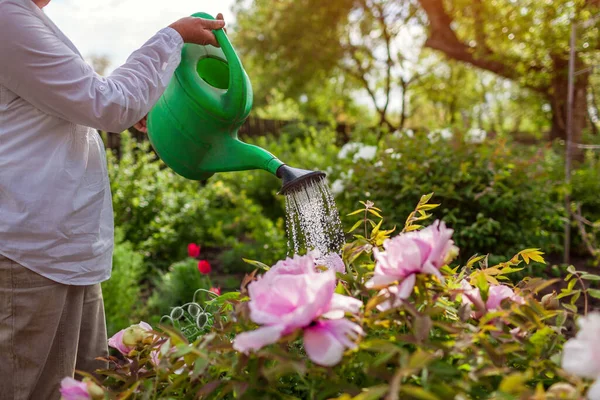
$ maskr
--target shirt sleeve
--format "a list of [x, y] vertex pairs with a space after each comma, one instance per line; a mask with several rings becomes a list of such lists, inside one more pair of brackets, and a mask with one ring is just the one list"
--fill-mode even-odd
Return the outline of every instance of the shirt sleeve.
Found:
[[24, 5], [14, 2], [0, 2], [0, 83], [43, 112], [56, 116], [77, 124], [111, 132], [120, 132], [132, 126], [145, 116], [163, 93], [181, 59], [182, 37], [174, 30], [168, 27], [160, 31], [129, 57], [125, 64], [118, 68], [109, 77], [101, 77], [77, 54], [66, 45], [43, 21]]

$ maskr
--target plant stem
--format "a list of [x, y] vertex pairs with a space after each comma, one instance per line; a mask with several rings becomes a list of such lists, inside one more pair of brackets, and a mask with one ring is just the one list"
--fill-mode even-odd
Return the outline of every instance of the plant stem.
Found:
[[581, 285], [584, 298], [584, 316], [587, 316], [588, 310], [588, 302], [587, 289], [583, 281], [578, 273], [575, 274], [575, 275]]

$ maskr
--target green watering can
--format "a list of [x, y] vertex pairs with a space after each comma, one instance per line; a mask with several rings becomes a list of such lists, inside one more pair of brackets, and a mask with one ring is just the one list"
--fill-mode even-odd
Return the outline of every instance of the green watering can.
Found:
[[[238, 130], [247, 118], [252, 107], [253, 95], [251, 84], [240, 60], [223, 29], [214, 31], [220, 47], [185, 44], [182, 51], [182, 60], [166, 90], [148, 116], [148, 133], [151, 144], [161, 159], [179, 175], [192, 180], [205, 180], [216, 173], [223, 172], [262, 169], [272, 173], [283, 180], [282, 194], [299, 189], [309, 181], [323, 179], [325, 174], [319, 171], [309, 171], [290, 167], [262, 148], [238, 140]], [[215, 19], [206, 13], [197, 13], [192, 16], [208, 19]]]

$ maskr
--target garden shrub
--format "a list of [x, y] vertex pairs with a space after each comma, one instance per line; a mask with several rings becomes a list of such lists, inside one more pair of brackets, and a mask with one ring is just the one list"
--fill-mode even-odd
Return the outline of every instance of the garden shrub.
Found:
[[213, 253], [212, 263], [220, 272], [243, 271], [248, 269], [242, 260], [242, 256], [252, 257], [261, 254], [268, 260], [275, 260], [285, 254], [284, 222], [267, 218], [262, 207], [246, 195], [245, 191], [230, 185], [216, 176], [204, 183], [184, 179], [165, 166], [150, 149], [149, 143], [139, 143], [123, 133], [120, 161], [109, 153], [109, 172], [112, 188], [115, 223], [123, 232], [125, 240], [129, 241], [145, 255], [147, 264], [158, 269], [166, 269], [172, 259], [182, 259], [185, 255], [185, 247], [181, 243], [198, 242], [202, 243], [206, 251]]
[[[125, 358], [110, 358], [110, 371], [99, 372], [108, 378], [101, 382], [88, 377], [82, 389], [94, 391], [96, 398], [259, 399], [336, 399], [340, 400], [391, 399], [579, 399], [587, 392], [591, 400], [598, 398], [600, 368], [596, 342], [600, 329], [600, 313], [591, 313], [577, 301], [579, 297], [600, 297], [600, 290], [586, 289], [580, 282], [598, 280], [599, 276], [582, 273], [570, 267], [565, 279], [570, 285], [559, 294], [545, 293], [551, 281], [528, 277], [512, 286], [508, 277], [533, 261], [544, 263], [542, 251], [528, 247], [501, 264], [489, 265], [484, 256], [471, 257], [462, 265], [451, 262], [458, 254], [452, 238], [459, 235], [438, 221], [423, 229], [420, 225], [436, 207], [424, 196], [410, 217], [394, 231], [380, 216], [382, 211], [369, 202], [356, 212], [355, 240], [343, 248], [344, 274], [316, 265], [310, 254], [280, 261], [271, 268], [254, 261], [262, 270], [258, 278], [256, 271], [245, 278], [239, 291], [207, 300], [202, 308], [190, 312], [200, 316], [204, 333], [191, 339], [169, 325], [156, 332], [143, 322], [123, 330], [109, 341]], [[582, 331], [566, 343], [565, 335], [576, 320]], [[62, 387], [66, 389], [74, 383], [67, 380]]]
[[102, 283], [102, 289], [104, 301], [107, 326], [108, 332], [110, 336], [123, 326], [131, 324], [138, 316], [133, 312], [138, 306], [141, 291], [140, 284], [146, 271], [142, 254], [135, 250], [131, 243], [123, 240], [123, 233], [118, 227], [115, 232], [115, 246], [113, 256], [113, 265], [111, 279]]
[[556, 185], [544, 162], [544, 152], [531, 153], [526, 149], [518, 149], [503, 140], [489, 140], [480, 144], [472, 144], [424, 133], [414, 134], [388, 135], [379, 147], [375, 158], [369, 159], [358, 157], [351, 153], [344, 159], [340, 160], [340, 168], [336, 172], [337, 181], [332, 185], [338, 192], [336, 199], [341, 208], [349, 209], [356, 206], [361, 198], [368, 198], [387, 211], [390, 223], [400, 226], [409, 211], [422, 192], [434, 192], [434, 202], [444, 204], [435, 214], [443, 217], [456, 231], [455, 240], [465, 256], [476, 251], [492, 255], [494, 260], [508, 257], [526, 246], [541, 248], [548, 253], [560, 252], [562, 243], [564, 207], [557, 201], [553, 191]]
[[198, 264], [198, 260], [191, 258], [185, 260], [174, 264], [166, 272], [162, 272], [155, 280], [153, 285], [154, 289], [148, 300], [144, 314], [147, 315], [151, 323], [157, 323], [163, 315], [168, 315], [173, 307], [180, 306], [193, 299], [195, 292], [199, 289], [210, 290], [213, 286], [208, 274], [204, 274], [199, 271]]

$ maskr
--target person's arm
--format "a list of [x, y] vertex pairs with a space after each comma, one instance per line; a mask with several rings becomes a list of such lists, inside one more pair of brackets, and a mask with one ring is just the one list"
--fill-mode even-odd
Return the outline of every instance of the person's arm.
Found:
[[[108, 77], [102, 77], [95, 73], [91, 67], [65, 44], [36, 16], [24, 4], [9, 1], [0, 3], [0, 83], [45, 113], [60, 117], [71, 122], [111, 132], [120, 132], [132, 126], [143, 118], [162, 94], [180, 61], [180, 54], [184, 39], [191, 42], [201, 40], [207, 43], [214, 41], [214, 37], [210, 31], [202, 32], [213, 37], [208, 40], [197, 32], [198, 19], [187, 23], [177, 23], [160, 31], [138, 50], [131, 55], [125, 64], [117, 69]], [[221, 21], [205, 21], [213, 24], [209, 27], [216, 30], [225, 24]]]

